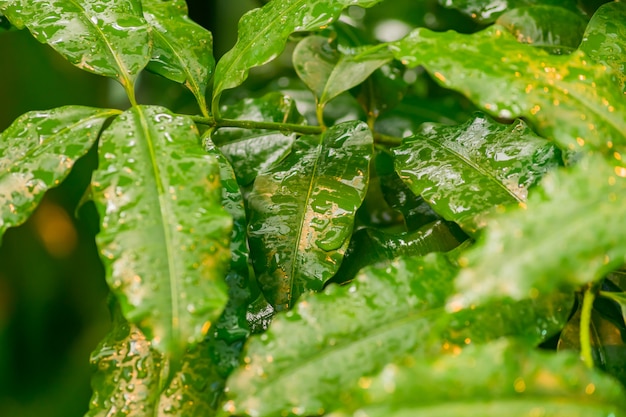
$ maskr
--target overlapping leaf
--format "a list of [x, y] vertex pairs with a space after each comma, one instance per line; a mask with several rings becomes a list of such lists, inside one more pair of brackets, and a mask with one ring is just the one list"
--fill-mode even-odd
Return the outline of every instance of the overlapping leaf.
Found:
[[268, 301], [279, 310], [289, 308], [302, 292], [321, 289], [322, 285], [335, 274], [351, 237], [355, 212], [364, 199], [368, 181], [369, 163], [373, 150], [372, 134], [363, 122], [349, 122], [331, 127], [321, 136], [303, 136], [296, 141], [291, 154], [280, 163], [257, 177], [248, 200], [249, 218], [249, 242], [259, 283]]
[[504, 27], [515, 36], [518, 41], [542, 48], [549, 52], [558, 54], [569, 53], [577, 49], [582, 39], [587, 23], [579, 14], [557, 6], [536, 6], [532, 7], [526, 7], [510, 10], [499, 17], [495, 23]]
[[[243, 186], [250, 185], [259, 173], [264, 171], [276, 162], [281, 160], [288, 154], [295, 139], [296, 135], [293, 133], [251, 128], [247, 129], [226, 127], [219, 129], [212, 134], [211, 139], [217, 145], [233, 167], [238, 182]], [[302, 124], [304, 118], [298, 113], [294, 101], [287, 96], [274, 92], [257, 99], [249, 98], [243, 100], [224, 109], [223, 115], [225, 118], [251, 121]]]
[[492, 23], [501, 15], [507, 11], [517, 8], [538, 5], [558, 6], [578, 13], [577, 0], [439, 0], [440, 3], [446, 7], [456, 9], [478, 21], [484, 23]]
[[546, 52], [518, 42], [500, 26], [494, 25], [478, 33], [466, 35], [453, 32], [437, 33], [424, 29], [417, 29], [402, 40], [391, 44], [393, 55], [411, 68], [422, 64], [441, 85], [462, 92], [480, 107], [501, 118], [525, 117], [542, 136], [556, 140], [559, 145], [571, 149], [579, 149], [583, 146], [608, 152], [614, 146], [626, 146], [626, 109], [622, 93], [615, 85], [608, 67], [594, 62], [580, 50], [566, 56], [550, 55]]
[[95, 142], [104, 123], [120, 111], [77, 106], [68, 106], [46, 111], [34, 111], [25, 114], [13, 122], [0, 136], [0, 241], [7, 228], [24, 223], [33, 212], [47, 190], [57, 186], [69, 173], [77, 159], [84, 155]]
[[331, 46], [328, 38], [321, 36], [309, 36], [298, 43], [293, 53], [293, 60], [294, 68], [298, 75], [315, 94], [319, 106], [324, 107], [328, 102], [342, 93], [361, 83], [366, 79], [376, 70], [391, 60], [383, 54], [379, 57], [372, 55], [362, 60], [335, 50]]
[[218, 166], [214, 158], [206, 154], [199, 145], [199, 136], [194, 124], [187, 117], [176, 116], [161, 107], [132, 107], [118, 118], [103, 132], [99, 148], [100, 156], [99, 168], [94, 175], [94, 196], [101, 219], [101, 231], [98, 243], [106, 269], [109, 286], [120, 302], [122, 311], [129, 322], [138, 326], [159, 352], [172, 354], [174, 358], [181, 355], [187, 345], [201, 340], [211, 324], [217, 319], [226, 302], [226, 291], [223, 279], [229, 263], [229, 242], [232, 221], [221, 205], [221, 190]]
[[475, 220], [476, 216], [500, 205], [525, 201], [529, 187], [537, 183], [546, 172], [560, 164], [560, 153], [556, 147], [536, 135], [520, 119], [511, 125], [499, 124], [483, 114], [479, 114], [461, 126], [425, 125], [417, 135], [404, 140], [403, 146], [393, 149], [396, 169], [399, 175], [416, 195], [420, 195], [431, 204], [434, 210], [448, 220], [457, 222], [469, 232], [474, 232], [480, 226]]
[[27, 27], [36, 39], [43, 43], [47, 43], [74, 65], [87, 71], [117, 79], [124, 87], [132, 100], [134, 96], [133, 87], [136, 76], [147, 64], [150, 58], [150, 40], [147, 23], [142, 17], [140, 0], [117, 0], [113, 2], [105, 0], [5, 0], [0, 5], [0, 10], [17, 28]]
[[445, 355], [433, 358], [410, 357], [397, 364], [388, 365], [380, 374], [373, 378], [364, 378], [360, 384], [362, 389], [356, 390], [352, 396], [344, 395], [348, 412], [330, 414], [334, 417], [344, 416], [399, 417], [417, 416], [421, 417], [457, 416], [462, 417], [477, 416], [494, 417], [503, 415], [521, 417], [536, 415], [551, 416], [588, 417], [623, 416], [626, 408], [626, 392], [617, 382], [598, 372], [587, 369], [575, 355], [550, 353], [532, 350], [514, 341], [500, 340], [489, 344], [466, 349], [458, 355]]
[[541, 185], [528, 201], [526, 210], [512, 208], [509, 212], [492, 219], [477, 245], [462, 258], [461, 263], [470, 266], [462, 271], [457, 282], [458, 295], [451, 302], [451, 307], [473, 304], [494, 297], [508, 296], [517, 299], [532, 297], [542, 293], [550, 293], [557, 288], [575, 289], [581, 285], [597, 280], [626, 262], [626, 226], [622, 220], [626, 215], [626, 205], [623, 200], [626, 195], [626, 168], [608, 162], [596, 155], [585, 159], [575, 166], [545, 177]]
[[372, 6], [382, 0], [278, 0], [268, 2], [264, 7], [250, 11], [240, 19], [238, 33], [238, 40], [234, 47], [221, 58], [216, 67], [212, 106], [214, 113], [218, 114], [219, 98], [224, 90], [239, 86], [247, 77], [250, 69], [268, 62], [280, 54], [283, 50], [290, 34], [296, 32], [318, 30], [333, 22], [339, 15], [343, 9], [351, 5], [355, 6], [368, 7]]
[[615, 71], [622, 87], [622, 90], [626, 95], [626, 4], [618, 2], [610, 2], [600, 7], [593, 16], [584, 34], [580, 49], [596, 61], [609, 66]]
[[188, 12], [185, 0], [142, 0], [143, 15], [151, 27], [151, 35], [153, 42], [152, 58], [147, 68], [171, 80], [184, 84], [194, 94], [202, 112], [207, 116], [208, 112], [205, 99], [206, 89], [215, 64], [212, 52], [212, 36], [210, 32], [194, 22], [187, 16]]
[[[361, 378], [376, 373], [387, 363], [410, 352], [422, 354], [458, 349], [476, 337], [483, 342], [505, 335], [518, 336], [533, 344], [558, 331], [567, 319], [571, 306], [571, 297], [559, 295], [516, 304], [510, 303], [510, 307], [496, 310], [484, 308], [468, 309], [451, 316], [445, 314], [445, 300], [453, 289], [453, 279], [458, 270], [441, 254], [431, 254], [424, 258], [414, 257], [400, 258], [387, 265], [365, 268], [350, 285], [329, 287], [323, 292], [299, 301], [291, 311], [276, 316], [268, 331], [249, 340], [245, 353], [244, 365], [236, 370], [227, 383], [226, 401], [222, 415], [274, 416], [283, 413], [302, 415], [320, 415], [339, 406], [338, 387], [353, 387]], [[454, 332], [450, 332], [448, 325], [453, 317], [462, 324], [453, 326]]]

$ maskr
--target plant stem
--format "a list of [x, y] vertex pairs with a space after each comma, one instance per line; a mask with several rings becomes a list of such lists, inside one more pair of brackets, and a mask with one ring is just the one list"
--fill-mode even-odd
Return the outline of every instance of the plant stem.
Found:
[[384, 145], [392, 147], [399, 146], [402, 144], [402, 138], [400, 138], [383, 134], [376, 132], [374, 132], [374, 142], [377, 144]]
[[595, 288], [593, 285], [589, 285], [584, 292], [580, 323], [580, 336], [581, 358], [588, 368], [594, 368], [594, 363], [592, 354], [591, 339], [591, 318], [593, 305], [596, 295]]
[[262, 129], [294, 132], [304, 134], [319, 134], [323, 132], [323, 128], [319, 126], [311, 126], [295, 124], [285, 123], [267, 122], [251, 121], [228, 119], [220, 119], [215, 122], [217, 127], [234, 127], [250, 129]]

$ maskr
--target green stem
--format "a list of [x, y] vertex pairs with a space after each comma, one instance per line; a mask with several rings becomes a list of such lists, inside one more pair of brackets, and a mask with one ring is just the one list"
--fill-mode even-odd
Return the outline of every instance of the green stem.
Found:
[[591, 320], [593, 305], [596, 295], [595, 287], [591, 285], [586, 288], [584, 293], [581, 313], [580, 326], [580, 335], [581, 357], [584, 363], [590, 368], [594, 368], [594, 363], [592, 354], [591, 335]]
[[321, 126], [324, 130], [325, 128], [325, 124], [323, 118], [324, 106], [318, 103], [316, 106], [316, 115], [319, 126]]
[[383, 134], [376, 132], [374, 134], [374, 142], [377, 144], [393, 147], [400, 146], [402, 143], [402, 138], [400, 138]]
[[262, 129], [293, 132], [304, 134], [319, 134], [323, 132], [323, 128], [319, 126], [312, 126], [295, 124], [270, 122], [251, 121], [228, 119], [220, 119], [215, 122], [217, 127], [235, 127], [249, 129]]

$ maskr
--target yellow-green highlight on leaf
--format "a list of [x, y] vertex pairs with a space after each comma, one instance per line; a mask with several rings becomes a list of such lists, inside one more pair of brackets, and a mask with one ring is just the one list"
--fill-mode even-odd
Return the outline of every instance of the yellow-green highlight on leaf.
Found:
[[463, 93], [481, 108], [495, 116], [506, 119], [525, 117], [539, 134], [570, 150], [595, 149], [610, 153], [613, 149], [626, 147], [626, 107], [624, 96], [613, 80], [613, 71], [605, 65], [598, 64], [581, 50], [566, 56], [549, 55], [546, 51], [519, 42], [502, 27], [495, 25], [482, 31], [469, 35], [452, 32], [437, 33], [423, 28], [414, 30], [405, 38], [389, 45], [395, 57], [409, 67], [423, 65], [439, 84]]
[[284, 160], [270, 168], [256, 178], [253, 189], [248, 198], [249, 224], [249, 241], [253, 261], [259, 284], [268, 301], [278, 310], [289, 309], [300, 295], [306, 292], [320, 290], [338, 269], [352, 234], [355, 213], [364, 199], [369, 179], [369, 162], [373, 153], [373, 140], [371, 132], [364, 123], [356, 121], [337, 125], [327, 130], [323, 135], [303, 136], [295, 141], [292, 151]]
[[191, 20], [188, 16], [187, 6], [185, 0], [142, 0], [143, 14], [151, 29], [151, 37], [154, 43], [152, 51], [152, 57], [147, 69], [176, 82], [184, 84], [194, 95], [202, 113], [205, 117], [209, 116], [205, 97], [207, 86], [215, 65], [212, 48], [212, 37], [211, 33]]
[[175, 115], [163, 108], [154, 106], [140, 106], [132, 108], [121, 115], [103, 132], [99, 146], [99, 169], [94, 173], [93, 192], [101, 223], [101, 230], [97, 242], [105, 266], [107, 283], [118, 300], [125, 318], [132, 324], [136, 324], [159, 352], [169, 354], [175, 359], [180, 357], [187, 347], [202, 340], [222, 311], [227, 301], [226, 286], [223, 280], [230, 262], [229, 244], [233, 220], [222, 207], [222, 192], [217, 161], [199, 146], [200, 139], [196, 127], [188, 117]]
[[66, 106], [46, 111], [33, 111], [20, 116], [0, 135], [0, 242], [5, 231], [10, 227], [17, 226], [25, 222], [34, 211], [48, 189], [58, 186], [68, 175], [77, 159], [85, 155], [95, 142], [105, 122], [121, 111], [78, 106]]
[[626, 224], [622, 221], [626, 216], [626, 167], [617, 161], [607, 161], [595, 154], [580, 161], [575, 166], [558, 170], [546, 176], [528, 199], [526, 208], [511, 208], [504, 213], [492, 218], [475, 246], [462, 256], [459, 261], [464, 267], [457, 280], [457, 295], [450, 300], [449, 308], [453, 309], [484, 302], [492, 298], [510, 297], [514, 299], [534, 298], [539, 294], [549, 294], [558, 289], [573, 291], [584, 285], [598, 280], [626, 262]]
[[601, 6], [594, 14], [585, 31], [582, 42], [579, 48], [583, 51], [595, 61], [613, 68], [624, 95], [622, 99], [626, 100], [626, 3], [622, 2], [610, 2]]
[[501, 416], [526, 417], [537, 415], [556, 417], [624, 417], [626, 408], [626, 390], [616, 381], [596, 370], [587, 369], [574, 354], [557, 354], [533, 349], [514, 340], [503, 339], [481, 346], [472, 346], [455, 355], [446, 354], [428, 358], [414, 355], [387, 366], [378, 375], [362, 378], [360, 388], [340, 397], [344, 398], [344, 413], [330, 413], [330, 417], [364, 416], [375, 417], [475, 417], [497, 417]]
[[572, 303], [572, 297], [558, 295], [520, 302], [505, 302], [489, 307], [463, 310], [455, 314], [446, 314], [444, 301], [454, 291], [454, 279], [458, 268], [441, 253], [432, 253], [425, 257], [413, 256], [398, 258], [389, 263], [364, 268], [353, 281], [344, 286], [330, 285], [322, 292], [302, 297], [290, 311], [278, 313], [266, 333], [250, 337], [244, 352], [243, 363], [228, 379], [225, 400], [220, 416], [240, 416], [271, 417], [298, 411], [298, 415], [315, 416], [332, 411], [342, 404], [342, 395], [337, 391], [353, 387], [379, 371], [387, 364], [408, 354], [427, 355], [444, 352], [457, 353], [469, 344], [486, 342], [505, 336], [517, 337], [532, 346], [560, 330], [568, 318]]
[[336, 19], [345, 8], [352, 6], [371, 7], [382, 0], [271, 0], [263, 7], [249, 11], [241, 18], [238, 28], [238, 40], [234, 47], [220, 59], [215, 70], [212, 106], [213, 114], [217, 117], [219, 113], [219, 101], [223, 91], [241, 85], [246, 79], [251, 68], [265, 64], [278, 56], [283, 50], [290, 35], [295, 32], [302, 32], [319, 30], [326, 27]]

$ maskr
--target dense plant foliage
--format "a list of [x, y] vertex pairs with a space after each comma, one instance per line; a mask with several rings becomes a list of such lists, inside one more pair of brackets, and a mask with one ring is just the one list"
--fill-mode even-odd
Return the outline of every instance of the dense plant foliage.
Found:
[[[457, 416], [626, 416], [626, 224], [626, 4], [612, 1], [591, 12], [573, 1], [441, 0], [440, 13], [454, 12], [473, 25], [470, 33], [441, 30], [433, 13], [423, 15], [424, 28], [393, 27], [406, 32], [391, 40], [371, 19], [385, 7], [383, 0], [273, 0], [241, 17], [236, 45], [215, 62], [211, 33], [190, 20], [184, 0], [1, 0], [4, 30], [26, 30], [77, 67], [120, 82], [131, 106], [122, 110], [74, 105], [27, 112], [0, 134], [0, 234], [27, 221], [47, 191], [63, 182], [79, 159], [96, 146], [99, 162], [83, 201], [94, 201], [101, 222], [97, 242], [111, 294], [112, 330], [93, 352], [92, 400], [87, 416], [210, 415]], [[145, 69], [185, 86], [198, 101], [195, 115], [136, 99], [136, 81]], [[250, 73], [280, 56], [289, 56], [292, 65], [262, 88], [245, 88]]]

